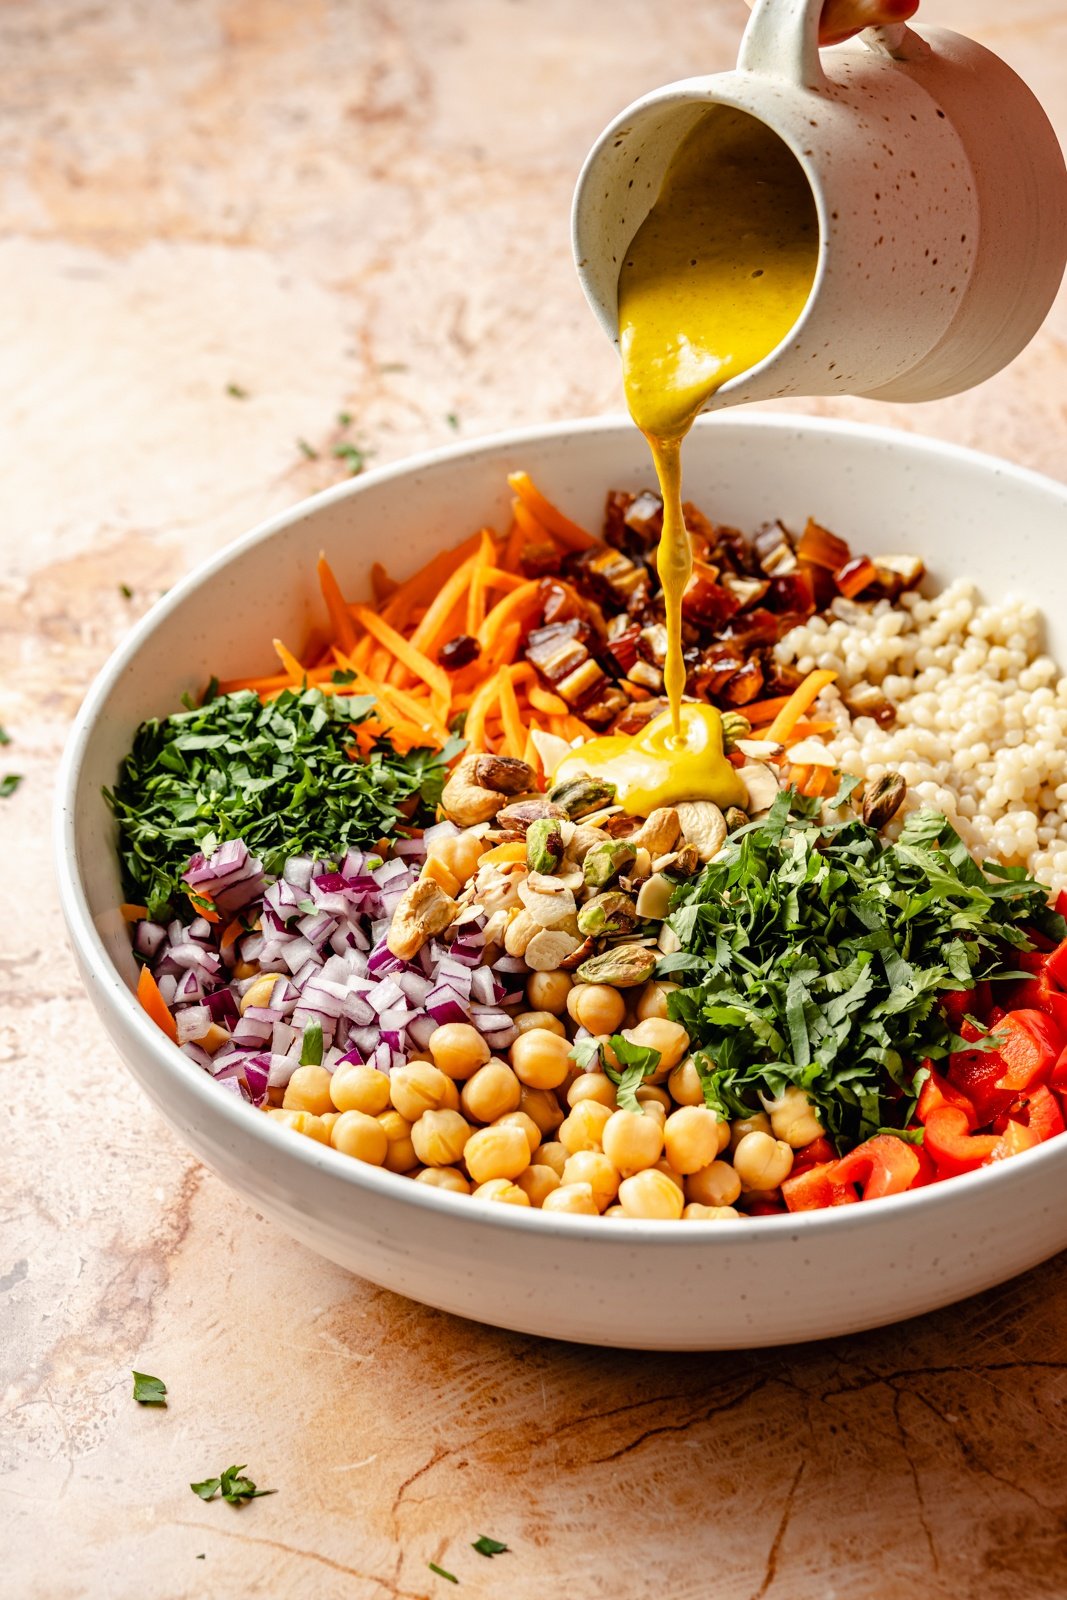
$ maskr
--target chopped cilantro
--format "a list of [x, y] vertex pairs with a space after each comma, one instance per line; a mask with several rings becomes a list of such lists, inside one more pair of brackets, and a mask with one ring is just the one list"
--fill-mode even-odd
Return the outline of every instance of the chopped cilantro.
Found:
[[619, 1109], [641, 1114], [643, 1109], [636, 1097], [636, 1091], [659, 1065], [662, 1053], [655, 1049], [633, 1044], [620, 1034], [614, 1034], [610, 1040], [610, 1047], [620, 1064], [618, 1070], [606, 1062], [604, 1067], [605, 1073], [617, 1086], [617, 1102]]
[[358, 475], [364, 470], [370, 453], [351, 441], [341, 441], [334, 447], [333, 452], [334, 457], [345, 462], [351, 477]]
[[502, 1553], [509, 1553], [509, 1548], [506, 1544], [487, 1536], [482, 1535], [472, 1543], [472, 1548], [481, 1555], [490, 1558]]
[[1067, 922], [1049, 909], [1047, 891], [1018, 868], [977, 864], [943, 814], [914, 812], [893, 844], [852, 816], [825, 825], [815, 820], [818, 803], [783, 792], [765, 819], [737, 831], [697, 881], [681, 890], [668, 920], [689, 960], [666, 969], [685, 973], [688, 986], [670, 995], [669, 1012], [690, 1034], [707, 1104], [725, 1118], [749, 1115], [792, 1083], [808, 1091], [830, 1136], [852, 1146], [880, 1130], [903, 1131], [912, 1119], [924, 1058], [941, 1059], [958, 1044], [937, 1002], [946, 991], [967, 989], [1004, 967], [1006, 948], [1029, 949], [1031, 928], [1057, 940], [1067, 932]]
[[365, 760], [353, 753], [352, 727], [372, 714], [373, 699], [287, 689], [265, 705], [252, 690], [219, 696], [202, 706], [140, 726], [113, 790], [104, 793], [119, 823], [119, 846], [128, 898], [148, 906], [150, 917], [190, 913], [181, 877], [193, 853], [239, 837], [268, 874], [278, 875], [288, 856], [305, 853], [337, 861], [348, 848], [369, 846], [404, 822], [419, 826], [431, 823], [447, 772], [446, 765], [462, 746], [453, 739], [442, 752], [418, 747], [401, 756], [384, 740], [378, 740]]
[[331, 676], [331, 680], [334, 685], [345, 686], [351, 685], [355, 680], [357, 675], [355, 671], [350, 669], [337, 669], [332, 672]]
[[299, 1065], [321, 1065], [323, 1056], [323, 1032], [321, 1023], [315, 1022], [307, 1025], [304, 1030]]
[[167, 1385], [157, 1377], [133, 1371], [133, 1399], [143, 1405], [151, 1405], [166, 1406]]
[[433, 1562], [428, 1562], [428, 1568], [437, 1575], [454, 1584], [458, 1584], [459, 1580], [455, 1575]]
[[243, 1475], [244, 1465], [227, 1467], [220, 1476], [189, 1484], [192, 1491], [206, 1502], [219, 1496], [229, 1504], [240, 1505], [254, 1498], [275, 1494], [276, 1490], [259, 1490], [253, 1481]]
[[23, 780], [23, 774], [10, 773], [0, 778], [0, 798], [5, 799], [12, 796]]
[[600, 1046], [595, 1036], [590, 1038], [576, 1041], [569, 1054], [571, 1059], [585, 1072], [599, 1070]]
[[226, 393], [231, 397], [242, 400], [248, 398], [248, 391], [240, 385], [234, 382], [231, 382], [226, 385]]
[[319, 459], [319, 451], [312, 446], [309, 442], [302, 438], [298, 438], [296, 442], [299, 449], [308, 460], [315, 460]]

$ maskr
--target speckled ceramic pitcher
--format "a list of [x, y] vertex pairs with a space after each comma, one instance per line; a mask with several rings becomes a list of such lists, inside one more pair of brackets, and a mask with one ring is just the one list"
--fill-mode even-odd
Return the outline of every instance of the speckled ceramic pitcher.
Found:
[[1067, 174], [1057, 139], [1040, 105], [1022, 80], [993, 53], [956, 33], [935, 27], [879, 29], [820, 54], [817, 35], [822, 0], [758, 0], [743, 38], [736, 71], [669, 84], [631, 104], [601, 135], [581, 173], [574, 201], [573, 242], [581, 283], [601, 323], [616, 343], [618, 263], [656, 197], [671, 155], [708, 106], [718, 103], [747, 112], [771, 127], [794, 152], [812, 187], [820, 228], [819, 262], [809, 302], [785, 341], [764, 361], [727, 383], [708, 401], [708, 409], [794, 394], [850, 393], [899, 401], [931, 400], [969, 388], [997, 372], [1025, 347], [1051, 308], [1067, 259]]

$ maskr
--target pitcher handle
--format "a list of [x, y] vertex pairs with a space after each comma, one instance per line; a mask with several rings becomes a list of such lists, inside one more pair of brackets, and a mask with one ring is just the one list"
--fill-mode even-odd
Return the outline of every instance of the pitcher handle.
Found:
[[[757, 0], [742, 38], [737, 61], [737, 69], [768, 77], [777, 77], [818, 92], [827, 86], [819, 55], [819, 23], [824, 0]], [[925, 41], [903, 23], [890, 27], [868, 29], [859, 37], [874, 52], [902, 60], [913, 60], [929, 51]]]

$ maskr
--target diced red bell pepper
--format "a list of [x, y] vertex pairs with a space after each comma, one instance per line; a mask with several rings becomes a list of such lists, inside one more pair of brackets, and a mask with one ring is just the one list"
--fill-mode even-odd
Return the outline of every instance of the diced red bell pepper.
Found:
[[957, 1175], [977, 1169], [991, 1156], [998, 1143], [998, 1136], [994, 1134], [975, 1134], [970, 1130], [965, 1112], [958, 1107], [947, 1105], [932, 1111], [925, 1125], [924, 1147], [943, 1177]]
[[1044, 969], [1050, 980], [1061, 990], [1067, 990], [1067, 938], [1046, 957]]
[[991, 986], [987, 981], [983, 981], [973, 988], [944, 992], [940, 998], [940, 1003], [947, 1022], [958, 1032], [960, 1025], [967, 1013], [984, 1022], [991, 1003]]
[[759, 1216], [783, 1213], [786, 1208], [776, 1193], [772, 1192], [766, 1195], [753, 1196], [747, 1200], [745, 1209], [749, 1215]]
[[857, 1197], [851, 1186], [836, 1181], [834, 1175], [835, 1161], [831, 1160], [807, 1168], [798, 1173], [795, 1168], [788, 1179], [784, 1180], [781, 1186], [782, 1197], [789, 1211], [794, 1212], [832, 1207], [856, 1202]]
[[964, 1111], [972, 1130], [979, 1124], [973, 1104], [967, 1096], [934, 1068], [932, 1062], [928, 1060], [923, 1063], [929, 1074], [920, 1093], [916, 1113], [919, 1123], [924, 1125], [933, 1110], [944, 1105], [953, 1105]]
[[1058, 893], [1054, 910], [1060, 915], [1067, 918], [1067, 890], [1062, 890]]
[[1010, 1119], [1006, 1119], [1004, 1128], [994, 1126], [998, 1132], [1004, 1132], [1010, 1120], [1018, 1121], [1035, 1133], [1040, 1142], [1065, 1131], [1064, 1115], [1058, 1098], [1046, 1085], [1039, 1084], [1028, 1091]]
[[824, 1136], [820, 1136], [795, 1152], [791, 1176], [796, 1177], [816, 1166], [830, 1163], [836, 1159], [836, 1154], [829, 1140]]
[[1067, 1047], [1065, 1047], [1052, 1069], [1049, 1079], [1049, 1083], [1054, 1090], [1067, 1093]]
[[938, 1181], [940, 1176], [933, 1160], [923, 1146], [913, 1146], [919, 1165], [919, 1171], [909, 1187], [913, 1190]]
[[920, 1170], [920, 1163], [913, 1145], [890, 1134], [877, 1134], [838, 1160], [834, 1177], [838, 1182], [863, 1185], [862, 1199], [866, 1201], [904, 1192], [912, 1185]]
[[1012, 1092], [998, 1088], [998, 1081], [1005, 1068], [997, 1051], [968, 1051], [954, 1052], [949, 1056], [946, 1075], [950, 1082], [965, 1095], [972, 1105], [979, 1125], [984, 1125], [999, 1113], [1010, 1111], [1014, 1097]]
[[1067, 1036], [1067, 996], [1056, 985], [1047, 969], [1037, 975], [1023, 980], [1017, 980], [1003, 987], [1002, 998], [1009, 1014], [1017, 1010], [1030, 1009], [1043, 1011], [1052, 1017], [1060, 1031]]
[[1003, 1073], [995, 1084], [999, 1089], [1018, 1091], [1025, 1090], [1047, 1077], [1067, 1043], [1062, 1032], [1045, 1012], [1031, 1009], [1011, 1011], [996, 1027], [998, 1041], [996, 1053], [1003, 1064]]
[[989, 1165], [1002, 1161], [1040, 1144], [1041, 1140], [1036, 1132], [1011, 1119], [1002, 1135], [997, 1139], [995, 1147], [982, 1165]]

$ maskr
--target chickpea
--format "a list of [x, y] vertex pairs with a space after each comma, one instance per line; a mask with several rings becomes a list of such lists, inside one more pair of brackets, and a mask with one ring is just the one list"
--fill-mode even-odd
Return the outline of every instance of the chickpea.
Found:
[[516, 1184], [505, 1178], [496, 1178], [485, 1181], [473, 1191], [473, 1198], [494, 1202], [529, 1207], [531, 1202], [527, 1194]]
[[703, 1087], [693, 1056], [688, 1056], [671, 1071], [668, 1080], [668, 1087], [670, 1094], [678, 1105], [698, 1107], [704, 1105]]
[[330, 1093], [330, 1072], [320, 1065], [306, 1065], [295, 1068], [285, 1090], [282, 1104], [285, 1110], [306, 1111], [317, 1116], [334, 1108]]
[[433, 855], [462, 883], [470, 879], [475, 873], [480, 858], [487, 848], [484, 839], [470, 830], [465, 830], [458, 834], [437, 840], [433, 844]]
[[587, 1182], [561, 1185], [546, 1196], [542, 1204], [542, 1210], [546, 1212], [595, 1216], [600, 1215], [590, 1186]]
[[602, 1214], [604, 1217], [613, 1218], [625, 1218], [627, 1215], [622, 1205], [616, 1203], [608, 1207]]
[[682, 1107], [667, 1117], [664, 1130], [665, 1151], [672, 1165], [680, 1174], [693, 1173], [713, 1162], [718, 1152], [719, 1142], [719, 1120], [714, 1112], [701, 1104]]
[[668, 1018], [667, 997], [670, 993], [678, 989], [680, 985], [669, 982], [650, 982], [641, 990], [636, 1007], [636, 1017], [638, 1021]]
[[428, 1047], [436, 1066], [449, 1077], [458, 1080], [469, 1079], [475, 1071], [489, 1060], [491, 1052], [484, 1039], [472, 1025], [463, 1023], [448, 1023], [439, 1027], [430, 1035]]
[[255, 976], [259, 969], [258, 962], [241, 961], [236, 963], [232, 970], [231, 979], [238, 981], [242, 981]]
[[655, 1085], [644, 1083], [636, 1090], [635, 1097], [644, 1112], [650, 1112], [659, 1116], [664, 1122], [669, 1112], [673, 1109], [669, 1094], [661, 1088]]
[[520, 1096], [519, 1108], [532, 1118], [539, 1128], [543, 1136], [554, 1132], [564, 1120], [564, 1112], [560, 1105], [556, 1096], [552, 1091], [532, 1089], [522, 1084]]
[[560, 1186], [560, 1178], [549, 1165], [530, 1165], [516, 1180], [517, 1185], [526, 1194], [533, 1208], [542, 1208], [546, 1197]]
[[599, 1212], [603, 1213], [616, 1198], [620, 1182], [620, 1175], [613, 1165], [601, 1151], [583, 1150], [570, 1155], [564, 1167], [562, 1178], [563, 1185], [588, 1184]]
[[654, 1083], [668, 1076], [669, 1072], [684, 1058], [689, 1049], [689, 1035], [679, 1023], [657, 1017], [651, 1017], [639, 1022], [635, 1027], [625, 1030], [624, 1035], [629, 1041], [640, 1046], [657, 1050], [660, 1056], [659, 1064], [649, 1080]]
[[507, 1113], [503, 1116], [495, 1120], [492, 1126], [514, 1126], [521, 1127], [526, 1135], [529, 1146], [531, 1157], [540, 1145], [542, 1137], [540, 1129], [531, 1117], [520, 1109], [519, 1111]]
[[604, 984], [579, 984], [572, 987], [566, 998], [567, 1011], [573, 1020], [593, 1034], [612, 1034], [618, 1030], [625, 1018], [626, 1002], [620, 991]]
[[393, 1107], [411, 1123], [415, 1123], [426, 1111], [437, 1110], [446, 1105], [451, 1093], [455, 1092], [453, 1082], [434, 1065], [419, 1061], [414, 1061], [406, 1065], [393, 1068], [389, 1079], [390, 1097]]
[[330, 1091], [332, 1102], [339, 1112], [359, 1111], [376, 1117], [389, 1106], [390, 1076], [369, 1065], [354, 1063], [346, 1063], [335, 1070], [331, 1078]]
[[614, 1114], [608, 1107], [595, 1100], [582, 1100], [575, 1105], [558, 1130], [559, 1140], [571, 1155], [582, 1150], [595, 1150], [601, 1148], [605, 1126]]
[[402, 1173], [408, 1172], [419, 1163], [411, 1138], [411, 1123], [395, 1110], [389, 1110], [379, 1115], [376, 1119], [385, 1131], [388, 1142], [388, 1148], [383, 1165], [390, 1171]]
[[527, 997], [531, 1006], [535, 1010], [550, 1012], [558, 1016], [566, 1010], [569, 992], [572, 988], [572, 981], [568, 973], [560, 971], [534, 972], [527, 982]]
[[519, 1013], [514, 1019], [514, 1024], [520, 1034], [536, 1029], [546, 1030], [562, 1038], [566, 1038], [566, 1030], [560, 1018], [552, 1012], [542, 1010]]
[[461, 1108], [467, 1117], [476, 1122], [487, 1123], [495, 1121], [497, 1117], [518, 1109], [521, 1101], [521, 1085], [511, 1068], [503, 1061], [493, 1058], [473, 1074], [464, 1085], [460, 1095]]
[[552, 1141], [542, 1144], [534, 1154], [532, 1158], [532, 1165], [547, 1165], [555, 1172], [558, 1177], [562, 1177], [562, 1173], [569, 1153], [566, 1147], [561, 1143]]
[[624, 1179], [619, 1187], [619, 1201], [627, 1215], [632, 1218], [680, 1220], [684, 1206], [684, 1197], [678, 1186], [664, 1173], [654, 1168], [647, 1168]]
[[730, 1130], [729, 1145], [731, 1152], [735, 1150], [741, 1139], [748, 1133], [755, 1131], [771, 1134], [770, 1118], [763, 1112], [757, 1112], [748, 1117], [736, 1120], [731, 1123]]
[[683, 1208], [682, 1219], [689, 1221], [703, 1221], [710, 1222], [735, 1219], [742, 1215], [733, 1206], [727, 1205], [719, 1206], [690, 1203]]
[[725, 1161], [713, 1159], [709, 1164], [687, 1176], [685, 1184], [686, 1197], [689, 1201], [712, 1207], [732, 1206], [741, 1193], [741, 1180], [734, 1168]]
[[496, 1124], [476, 1131], [468, 1140], [464, 1153], [465, 1161], [472, 1180], [479, 1186], [493, 1179], [515, 1179], [530, 1163], [530, 1146], [525, 1129], [520, 1126]]
[[734, 1150], [733, 1165], [744, 1190], [761, 1192], [776, 1189], [789, 1174], [793, 1164], [793, 1151], [785, 1141], [774, 1139], [771, 1134], [754, 1130], [743, 1137]]
[[450, 1167], [463, 1158], [465, 1146], [474, 1131], [456, 1109], [427, 1110], [414, 1124], [411, 1133], [411, 1140], [419, 1160], [429, 1167]]
[[810, 1097], [802, 1088], [791, 1084], [768, 1108], [772, 1132], [777, 1139], [784, 1140], [792, 1149], [799, 1149], [821, 1136], [825, 1130], [819, 1120]]
[[415, 1181], [431, 1186], [466, 1195], [471, 1194], [471, 1188], [467, 1179], [458, 1169], [451, 1167], [429, 1167], [415, 1174]]
[[682, 1175], [674, 1168], [666, 1157], [662, 1157], [650, 1170], [656, 1170], [660, 1172], [676, 1185], [684, 1197], [684, 1181]]
[[348, 1111], [339, 1114], [332, 1130], [330, 1142], [335, 1149], [348, 1156], [375, 1166], [381, 1166], [385, 1161], [389, 1145], [386, 1131], [376, 1118], [359, 1111]]
[[569, 1086], [566, 1094], [568, 1105], [572, 1108], [585, 1099], [596, 1101], [612, 1110], [617, 1107], [616, 1086], [603, 1072], [585, 1072], [578, 1075]]
[[269, 1005], [271, 995], [275, 985], [279, 980], [280, 975], [276, 973], [263, 974], [251, 983], [240, 999], [238, 1008], [242, 1016], [249, 1007], [265, 1007]]
[[604, 1127], [601, 1142], [605, 1154], [621, 1174], [630, 1175], [655, 1165], [662, 1153], [664, 1136], [663, 1123], [659, 1117], [649, 1114], [618, 1110], [613, 1113]]
[[510, 1058], [513, 1069], [519, 1079], [531, 1088], [552, 1089], [562, 1084], [571, 1065], [569, 1040], [545, 1029], [539, 1028], [520, 1035], [511, 1046]]
[[330, 1144], [330, 1135], [321, 1118], [307, 1111], [299, 1110], [271, 1109], [267, 1114], [273, 1119], [283, 1123], [294, 1131], [324, 1144]]
[[335, 1110], [320, 1114], [319, 1120], [323, 1123], [331, 1137], [332, 1142], [332, 1131], [341, 1113]]

